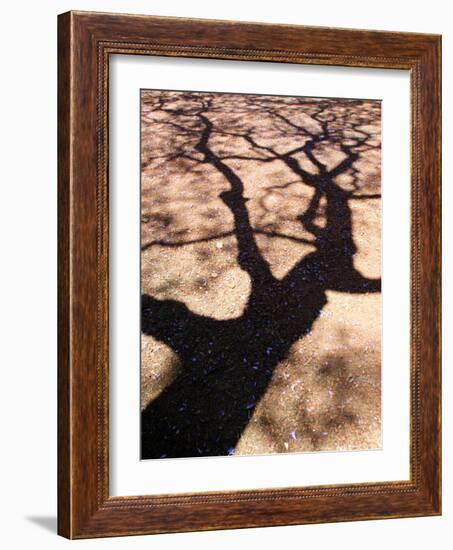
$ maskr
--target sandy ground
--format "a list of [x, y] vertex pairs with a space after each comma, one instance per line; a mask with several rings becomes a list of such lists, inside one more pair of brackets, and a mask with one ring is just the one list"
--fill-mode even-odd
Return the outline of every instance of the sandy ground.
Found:
[[[304, 258], [315, 251], [314, 234], [300, 222], [300, 216], [309, 209], [314, 190], [284, 162], [270, 157], [298, 148], [313, 135], [322, 136], [313, 150], [315, 163], [302, 150], [292, 155], [305, 171], [317, 174], [316, 158], [331, 172], [346, 159], [340, 143], [346, 143], [357, 156], [347, 169], [335, 176], [335, 184], [352, 192], [349, 205], [356, 253], [353, 258], [354, 267], [364, 278], [375, 279], [380, 277], [380, 131], [380, 103], [313, 100], [299, 104], [290, 98], [260, 98], [229, 95], [176, 93], [147, 91], [142, 94], [142, 293], [161, 301], [173, 300], [183, 304], [193, 313], [218, 320], [238, 319], [243, 314], [251, 293], [251, 277], [238, 260], [239, 249], [234, 214], [218, 196], [230, 188], [227, 178], [214, 164], [203, 162], [203, 152], [196, 147], [203, 128], [194, 118], [204, 97], [212, 99], [206, 116], [214, 126], [207, 145], [241, 181], [249, 220], [258, 249], [276, 279], [281, 280]], [[275, 366], [264, 391], [257, 398], [249, 419], [232, 451], [236, 454], [259, 454], [281, 452], [371, 449], [381, 446], [381, 389], [380, 382], [381, 292], [350, 292], [335, 288], [325, 288], [326, 301], [308, 331], [290, 345], [285, 356]], [[182, 359], [165, 339], [142, 333], [141, 400], [143, 411], [176, 381], [184, 370]], [[327, 199], [322, 196], [313, 221], [320, 228], [326, 227]], [[356, 124], [349, 134], [339, 135], [352, 119]], [[323, 138], [323, 122], [329, 125], [330, 139]], [[244, 139], [243, 135], [252, 135], [253, 143]], [[356, 200], [355, 195], [370, 195]], [[360, 131], [366, 131], [366, 143]], [[282, 112], [285, 119], [274, 116]], [[306, 127], [308, 135], [299, 130]]]

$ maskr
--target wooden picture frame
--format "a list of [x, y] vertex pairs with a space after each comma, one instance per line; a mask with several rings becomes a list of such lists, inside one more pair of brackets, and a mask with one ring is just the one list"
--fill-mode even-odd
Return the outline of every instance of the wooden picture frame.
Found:
[[[81, 538], [387, 518], [437, 515], [441, 514], [441, 380], [440, 376], [441, 210], [441, 89], [440, 78], [441, 38], [436, 35], [340, 29], [81, 12], [68, 12], [58, 17], [58, 155], [59, 310], [58, 379], [58, 533], [68, 538]], [[411, 363], [410, 393], [411, 440], [409, 481], [169, 495], [122, 497], [109, 497], [108, 306], [108, 110], [109, 58], [111, 54], [227, 59], [409, 70], [411, 86]]]

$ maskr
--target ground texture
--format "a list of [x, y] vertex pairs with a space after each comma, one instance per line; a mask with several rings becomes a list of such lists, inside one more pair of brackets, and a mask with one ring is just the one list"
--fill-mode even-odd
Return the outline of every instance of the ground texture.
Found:
[[141, 385], [143, 458], [365, 449], [380, 447], [381, 434], [380, 342], [381, 334], [380, 102], [370, 101], [157, 91], [142, 91], [142, 189], [141, 202], [142, 252], [142, 354]]

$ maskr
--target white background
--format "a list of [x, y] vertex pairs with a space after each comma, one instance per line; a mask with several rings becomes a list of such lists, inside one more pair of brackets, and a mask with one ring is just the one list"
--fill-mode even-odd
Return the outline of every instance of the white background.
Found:
[[[297, 486], [409, 479], [409, 303], [410, 115], [409, 72], [374, 69], [333, 68], [282, 64], [186, 59], [115, 55], [110, 63], [110, 189], [110, 350], [110, 495], [131, 495]], [[382, 376], [383, 384], [382, 417], [383, 442], [380, 450], [348, 452], [294, 453], [254, 456], [211, 457], [171, 460], [139, 460], [140, 284], [140, 196], [139, 87], [148, 88], [204, 90], [232, 92], [327, 96], [334, 90], [338, 97], [382, 99], [382, 142], [383, 292]]]
[[[275, 2], [232, 0], [224, 2], [162, 0], [148, 1], [65, 1], [7, 2], [2, 7], [2, 84], [0, 88], [1, 190], [0, 209], [2, 265], [0, 291], [2, 342], [2, 383], [0, 387], [1, 427], [1, 489], [2, 546], [9, 549], [28, 547], [52, 549], [70, 545], [86, 548], [170, 548], [240, 548], [250, 546], [266, 549], [286, 545], [323, 548], [377, 549], [409, 546], [415, 550], [430, 547], [445, 549], [451, 546], [447, 539], [453, 520], [451, 430], [453, 410], [451, 363], [453, 359], [451, 340], [444, 328], [444, 517], [245, 530], [71, 542], [55, 536], [56, 494], [56, 125], [56, 14], [71, 9], [80, 9], [317, 25], [442, 33], [444, 37], [444, 151], [452, 151], [453, 119], [451, 114], [453, 41], [452, 14], [448, 13], [451, 2], [431, 1], [396, 2], [392, 0], [370, 3], [348, 1], [298, 2], [287, 0]], [[451, 185], [444, 185], [444, 281], [452, 277], [452, 216], [446, 214], [453, 192]], [[451, 285], [444, 284], [444, 327], [452, 326]], [[444, 182], [451, 182], [453, 162], [445, 155]]]

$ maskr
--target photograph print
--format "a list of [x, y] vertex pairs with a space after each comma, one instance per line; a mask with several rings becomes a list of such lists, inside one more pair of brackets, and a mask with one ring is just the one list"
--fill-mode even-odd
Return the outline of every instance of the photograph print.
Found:
[[140, 90], [141, 140], [141, 459], [156, 459], [378, 449], [381, 445], [381, 101], [364, 99], [299, 97], [182, 91]]

